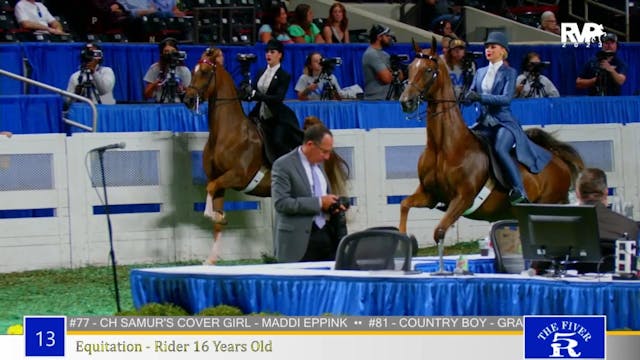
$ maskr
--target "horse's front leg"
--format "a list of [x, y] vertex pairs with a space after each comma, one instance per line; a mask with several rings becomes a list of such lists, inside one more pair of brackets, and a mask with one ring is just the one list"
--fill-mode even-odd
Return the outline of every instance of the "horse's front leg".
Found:
[[413, 194], [402, 200], [400, 208], [400, 216], [399, 231], [406, 234], [406, 226], [409, 212], [412, 207], [433, 207], [432, 200], [432, 196], [430, 193], [426, 193], [420, 184]]
[[451, 225], [452, 225], [461, 217], [465, 210], [471, 206], [473, 197], [470, 194], [464, 195], [459, 194], [449, 202], [449, 205], [443, 217], [438, 224], [434, 231], [434, 240], [437, 244], [441, 241], [443, 241], [447, 231]]

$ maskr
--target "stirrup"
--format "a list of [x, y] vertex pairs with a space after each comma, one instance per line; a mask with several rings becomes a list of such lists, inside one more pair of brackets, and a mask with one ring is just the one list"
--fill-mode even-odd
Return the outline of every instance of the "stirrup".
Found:
[[509, 200], [512, 205], [514, 205], [522, 203], [529, 203], [529, 201], [527, 197], [521, 192], [517, 189], [512, 189], [509, 193]]

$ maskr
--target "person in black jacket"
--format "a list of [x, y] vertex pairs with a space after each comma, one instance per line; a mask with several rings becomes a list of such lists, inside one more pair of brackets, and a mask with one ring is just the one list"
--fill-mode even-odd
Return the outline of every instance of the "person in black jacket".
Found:
[[576, 183], [576, 195], [581, 205], [595, 205], [598, 224], [599, 235], [601, 244], [601, 255], [604, 257], [603, 262], [598, 269], [594, 269], [594, 266], [587, 266], [593, 264], [583, 264], [578, 268], [579, 272], [593, 272], [597, 270], [604, 272], [613, 270], [615, 249], [615, 241], [626, 237], [631, 240], [636, 240], [638, 237], [638, 226], [635, 221], [623, 215], [613, 211], [608, 208], [608, 188], [606, 174], [603, 170], [596, 168], [587, 168], [581, 172]]
[[302, 141], [303, 132], [300, 128], [296, 115], [283, 101], [290, 85], [291, 75], [281, 68], [281, 61], [284, 55], [283, 43], [273, 39], [267, 43], [265, 58], [268, 65], [266, 69], [259, 72], [255, 78], [251, 89], [243, 89], [245, 99], [258, 101], [248, 116], [258, 119], [263, 130], [267, 156], [270, 163], [299, 145]]

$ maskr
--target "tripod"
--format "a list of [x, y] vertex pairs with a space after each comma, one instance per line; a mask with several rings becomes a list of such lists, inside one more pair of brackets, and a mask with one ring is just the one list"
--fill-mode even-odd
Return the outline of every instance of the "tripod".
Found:
[[547, 95], [546, 91], [540, 81], [539, 74], [533, 74], [535, 75], [531, 75], [532, 79], [531, 81], [531, 85], [529, 91], [525, 97], [528, 98], [543, 98], [547, 97]]
[[457, 100], [461, 108], [463, 106], [462, 102], [466, 93], [468, 92], [472, 84], [474, 76], [474, 72], [472, 67], [470, 66], [465, 66], [463, 69], [463, 85], [457, 97]]
[[608, 80], [606, 71], [598, 70], [596, 73], [595, 94], [593, 95], [600, 96], [607, 96], [607, 82]]
[[170, 66], [168, 75], [163, 85], [160, 99], [160, 103], [170, 103], [179, 102], [179, 98], [177, 102], [176, 100], [178, 97], [178, 81], [176, 75], [176, 71], [175, 66]]
[[96, 104], [101, 104], [101, 100], [98, 92], [93, 82], [93, 76], [90, 70], [86, 68], [83, 68], [79, 77], [79, 84], [76, 89], [76, 94], [92, 100], [95, 99]]
[[339, 95], [332, 81], [331, 74], [324, 71], [320, 73], [320, 74], [316, 82], [320, 82], [321, 80], [325, 80], [324, 87], [323, 87], [320, 100], [339, 100]]
[[385, 99], [388, 100], [398, 100], [404, 89], [404, 85], [402, 81], [400, 81], [399, 74], [399, 69], [392, 69], [392, 80], [389, 86]]

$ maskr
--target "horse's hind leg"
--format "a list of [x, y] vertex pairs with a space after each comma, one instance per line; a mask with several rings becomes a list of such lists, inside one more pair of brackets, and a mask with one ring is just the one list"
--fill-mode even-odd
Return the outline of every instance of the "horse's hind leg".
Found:
[[422, 187], [420, 184], [417, 189], [413, 194], [402, 200], [400, 209], [400, 216], [399, 231], [406, 234], [406, 226], [409, 212], [412, 207], [427, 207], [431, 206], [432, 199], [430, 194], [424, 192]]

